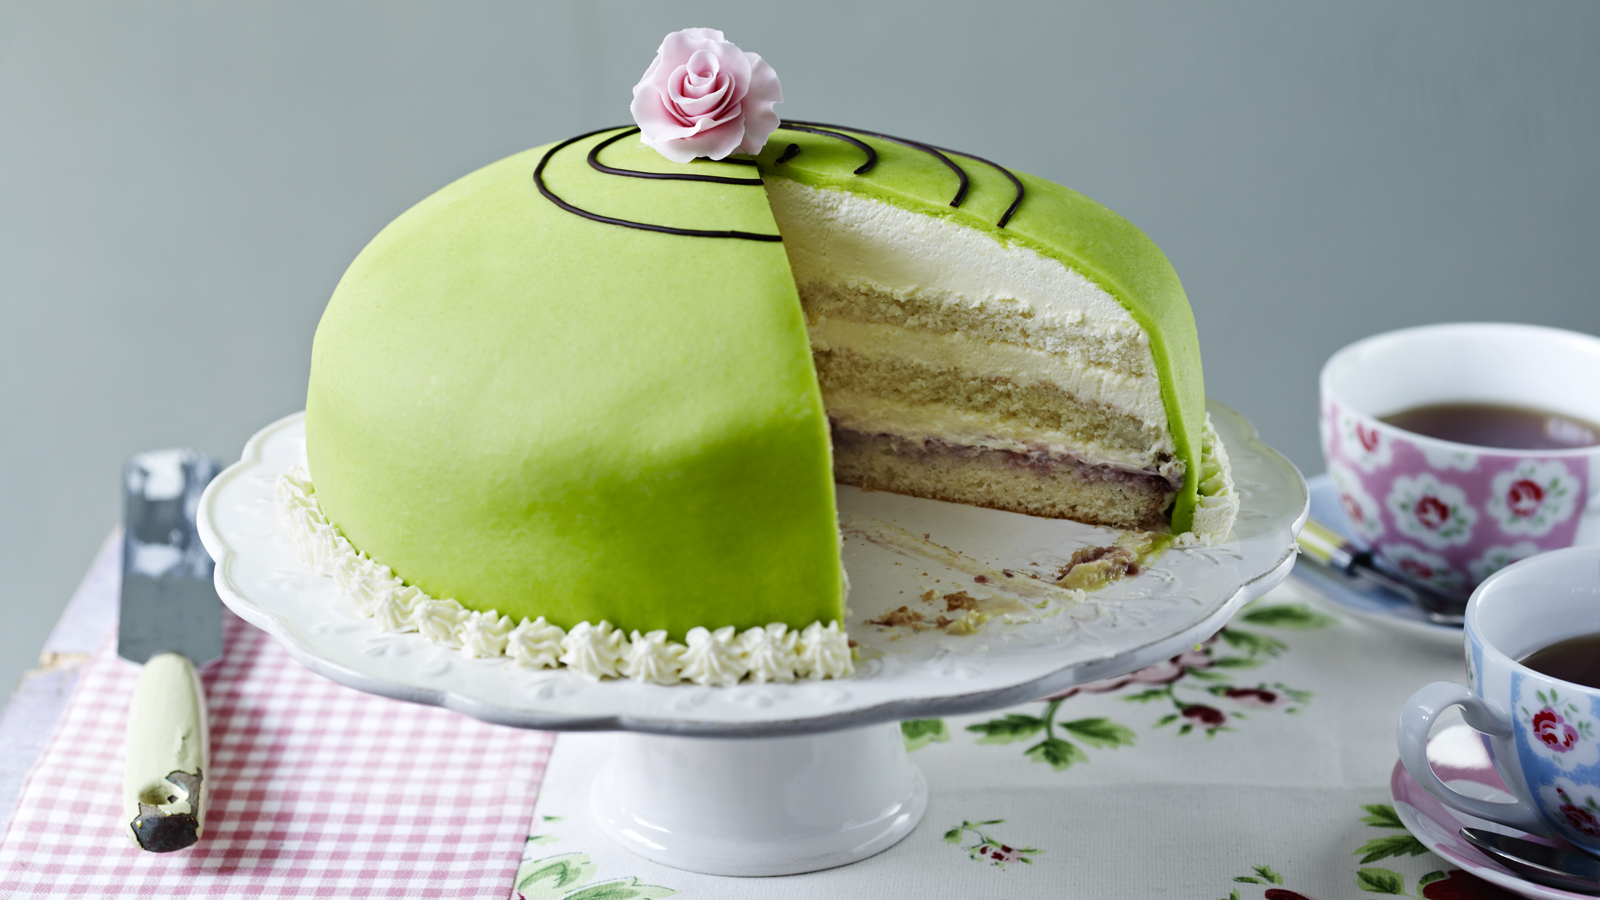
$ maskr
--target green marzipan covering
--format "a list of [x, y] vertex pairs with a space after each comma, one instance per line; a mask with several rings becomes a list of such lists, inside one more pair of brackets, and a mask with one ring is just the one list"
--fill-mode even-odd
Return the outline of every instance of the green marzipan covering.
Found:
[[[1147, 334], [1162, 384], [1162, 396], [1178, 454], [1185, 464], [1185, 480], [1172, 511], [1173, 532], [1190, 531], [1196, 503], [1204, 409], [1204, 393], [1197, 331], [1182, 284], [1163, 253], [1143, 232], [1108, 208], [1061, 185], [1013, 170], [1025, 187], [1025, 199], [1005, 229], [995, 227], [1016, 194], [1012, 182], [992, 166], [955, 153], [947, 153], [970, 177], [968, 193], [959, 209], [948, 206], [958, 187], [958, 177], [937, 158], [920, 150], [852, 131], [847, 133], [871, 145], [879, 157], [876, 167], [860, 176], [851, 173], [866, 160], [864, 152], [841, 139], [779, 128], [758, 157], [764, 174], [783, 176], [814, 187], [846, 191], [924, 214], [942, 216], [1058, 260], [1098, 284], [1125, 307]], [[791, 143], [800, 146], [799, 154], [779, 165], [775, 161]]]
[[[357, 547], [432, 595], [519, 618], [541, 615], [562, 627], [605, 619], [626, 630], [665, 629], [680, 642], [692, 626], [842, 621], [842, 580], [827, 428], [796, 291], [781, 243], [665, 235], [591, 221], [562, 211], [538, 194], [531, 175], [545, 147], [499, 161], [444, 188], [395, 220], [357, 257], [336, 289], [316, 334], [306, 421], [309, 463], [322, 509]], [[624, 178], [594, 172], [583, 159], [599, 135], [562, 150], [546, 169], [546, 181], [563, 199], [602, 214], [687, 228], [777, 231], [761, 187]], [[627, 168], [754, 177], [753, 167], [709, 162], [677, 167], [633, 139], [605, 150], [605, 163]]]

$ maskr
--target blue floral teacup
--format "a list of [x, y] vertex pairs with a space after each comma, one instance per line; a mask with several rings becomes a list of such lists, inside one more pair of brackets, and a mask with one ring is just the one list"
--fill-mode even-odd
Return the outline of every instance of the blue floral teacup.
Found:
[[[1546, 676], [1517, 662], [1533, 651], [1570, 638], [1600, 634], [1600, 547], [1579, 547], [1543, 554], [1514, 564], [1494, 574], [1474, 591], [1467, 607], [1465, 630], [1468, 686], [1438, 681], [1416, 692], [1401, 711], [1398, 736], [1401, 759], [1412, 778], [1448, 807], [1537, 835], [1563, 838], [1590, 853], [1600, 855], [1600, 689]], [[1469, 797], [1447, 786], [1429, 767], [1426, 744], [1434, 719], [1447, 708], [1459, 705], [1469, 726], [1484, 734], [1496, 768], [1516, 800], [1507, 804]]]

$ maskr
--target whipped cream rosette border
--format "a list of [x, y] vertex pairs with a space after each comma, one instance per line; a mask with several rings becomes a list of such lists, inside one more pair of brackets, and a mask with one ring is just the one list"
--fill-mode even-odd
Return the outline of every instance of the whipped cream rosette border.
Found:
[[519, 666], [536, 669], [565, 667], [592, 679], [623, 678], [663, 685], [691, 682], [705, 686], [728, 687], [746, 680], [757, 683], [844, 678], [855, 673], [850, 641], [838, 622], [815, 622], [798, 633], [780, 622], [739, 632], [733, 627], [690, 629], [683, 644], [668, 640], [665, 631], [623, 633], [608, 622], [580, 622], [568, 632], [541, 617], [516, 623], [494, 611], [470, 611], [453, 599], [437, 599], [404, 581], [354, 547], [322, 513], [309, 474], [303, 464], [279, 477], [275, 486], [276, 503], [282, 524], [307, 565], [333, 580], [363, 615], [374, 619], [382, 632], [415, 632], [434, 645], [454, 649], [471, 658], [509, 657]]

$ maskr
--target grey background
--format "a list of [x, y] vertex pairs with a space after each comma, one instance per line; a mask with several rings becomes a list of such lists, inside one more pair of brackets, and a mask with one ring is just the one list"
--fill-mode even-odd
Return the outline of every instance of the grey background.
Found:
[[138, 451], [187, 444], [232, 461], [255, 429], [302, 406], [312, 334], [325, 301], [348, 262], [388, 220], [447, 181], [514, 151], [627, 120], [630, 92], [666, 31], [699, 24], [718, 28], [774, 64], [788, 97], [779, 114], [860, 125], [972, 151], [1073, 186], [1127, 216], [1164, 247], [1186, 285], [1200, 328], [1209, 394], [1239, 409], [1308, 473], [1321, 470], [1315, 435], [1315, 378], [1322, 359], [1353, 338], [1398, 327], [1445, 320], [1506, 319], [1600, 333], [1600, 3], [1145, 3], [727, 2], [116, 4], [0, 2], [0, 610], [0, 690], [27, 668], [100, 542], [118, 520], [120, 461]]

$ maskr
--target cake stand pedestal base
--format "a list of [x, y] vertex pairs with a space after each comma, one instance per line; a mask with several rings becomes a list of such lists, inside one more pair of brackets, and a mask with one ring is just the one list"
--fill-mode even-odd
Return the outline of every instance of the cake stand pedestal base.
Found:
[[674, 868], [715, 875], [772, 876], [816, 871], [863, 860], [895, 844], [915, 829], [927, 806], [927, 786], [922, 774], [907, 756], [898, 722], [864, 728], [784, 738], [714, 739], [619, 733], [615, 755], [597, 777], [590, 799], [593, 813], [602, 830], [635, 854]]

